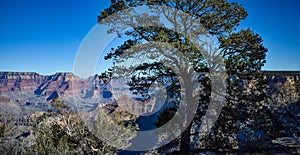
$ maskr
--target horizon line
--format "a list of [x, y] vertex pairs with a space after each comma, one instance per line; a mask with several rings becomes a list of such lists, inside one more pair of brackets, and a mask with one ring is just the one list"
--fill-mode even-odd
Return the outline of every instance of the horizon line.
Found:
[[[0, 70], [0, 73], [33, 73], [46, 76], [49, 75], [53, 75], [61, 73], [73, 74], [73, 75], [75, 74], [71, 71], [58, 71], [54, 73], [46, 74], [40, 73], [36, 71], [4, 71]], [[260, 70], [263, 72], [267, 72], [265, 73], [270, 72], [278, 73], [283, 72], [284, 74], [284, 72], [288, 73], [299, 72], [300, 74], [300, 70]], [[94, 75], [90, 75], [90, 76], [99, 75], [99, 73], [95, 73]]]

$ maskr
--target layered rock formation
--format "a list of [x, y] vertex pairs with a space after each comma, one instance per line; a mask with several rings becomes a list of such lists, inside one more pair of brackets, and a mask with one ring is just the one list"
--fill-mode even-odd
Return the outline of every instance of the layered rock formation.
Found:
[[271, 71], [265, 73], [266, 77], [267, 75], [268, 85], [268, 92], [270, 96], [272, 96], [277, 99], [280, 98], [281, 98], [284, 100], [286, 100], [282, 102], [288, 102], [293, 103], [297, 102], [300, 98], [300, 72], [292, 71], [287, 72], [287, 71], [284, 72], [280, 71], [276, 71], [270, 72]]
[[3, 101], [14, 101], [21, 105], [37, 105], [41, 106], [48, 107], [47, 104], [49, 104], [53, 98], [59, 97], [67, 103], [71, 104], [73, 96], [74, 95], [88, 99], [98, 98], [101, 96], [101, 92], [100, 87], [101, 83], [97, 77], [98, 76], [93, 76], [87, 79], [83, 80], [76, 76], [71, 73], [57, 73], [53, 75], [46, 76], [31, 72], [0, 72], [0, 99]]
[[39, 85], [45, 80], [45, 76], [43, 76], [33, 72], [0, 72], [0, 93], [11, 91], [27, 91], [27, 90], [31, 91], [36, 89], [38, 85]]
[[[43, 107], [47, 108], [53, 98], [59, 97], [68, 104], [75, 104], [74, 95], [77, 103], [93, 107], [97, 106], [96, 104], [107, 98], [112, 98], [124, 95], [123, 93], [119, 94], [121, 91], [115, 89], [117, 88], [128, 89], [123, 86], [118, 86], [118, 81], [110, 81], [114, 86], [113, 90], [110, 85], [105, 84], [99, 80], [97, 75], [91, 77], [83, 80], [71, 73], [57, 73], [53, 75], [44, 76], [33, 72], [0, 72], [0, 102], [8, 102], [12, 101], [16, 102], [20, 105], [29, 105]], [[290, 87], [291, 89], [284, 91], [290, 91], [294, 99], [299, 99], [300, 89], [300, 72], [266, 72], [266, 74], [269, 84], [270, 93], [277, 93], [283, 87]]]

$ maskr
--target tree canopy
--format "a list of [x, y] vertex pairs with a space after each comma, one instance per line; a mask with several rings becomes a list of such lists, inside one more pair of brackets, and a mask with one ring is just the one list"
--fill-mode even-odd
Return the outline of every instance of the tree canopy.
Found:
[[[266, 84], [261, 69], [265, 62], [265, 58], [267, 50], [263, 45], [261, 37], [250, 29], [236, 31], [238, 24], [247, 17], [247, 12], [240, 4], [226, 0], [183, 0], [179, 1], [171, 0], [112, 0], [109, 7], [100, 12], [98, 18], [99, 24], [106, 24], [110, 26], [109, 33], [116, 33], [120, 36], [126, 38], [122, 44], [116, 48], [112, 48], [105, 58], [114, 60], [114, 66], [110, 70], [110, 76], [126, 75], [130, 77], [129, 83], [131, 88], [137, 94], [144, 94], [151, 84], [158, 79], [170, 79], [161, 83], [165, 84], [173, 80], [173, 85], [169, 87], [168, 91], [184, 93], [186, 97], [186, 101], [188, 106], [184, 109], [185, 113], [190, 111], [197, 112], [191, 123], [185, 124], [179, 124], [179, 126], [189, 126], [183, 131], [181, 131], [181, 138], [177, 140], [177, 144], [171, 143], [175, 147], [179, 145], [182, 154], [189, 154], [191, 147], [192, 137], [199, 137], [199, 126], [204, 124], [202, 117], [207, 113], [206, 111], [212, 98], [213, 92], [211, 71], [213, 71], [225, 69], [228, 76], [226, 82], [227, 92], [226, 99], [227, 103], [223, 109], [219, 119], [213, 127], [208, 135], [202, 139], [196, 138], [197, 147], [202, 147], [211, 148], [215, 147], [222, 148], [230, 148], [237, 147], [236, 134], [256, 119], [258, 112], [258, 107], [261, 107], [265, 98], [264, 88]], [[164, 110], [159, 118], [157, 125], [160, 126], [170, 117], [166, 115], [173, 115], [173, 106]], [[147, 5], [154, 12], [141, 14], [130, 11], [130, 8]], [[162, 27], [161, 16], [172, 24], [171, 28]], [[184, 86], [179, 82], [169, 77], [180, 77], [184, 84]], [[126, 61], [132, 62], [138, 58], [137, 62], [130, 65], [124, 65]], [[218, 61], [224, 62], [224, 68], [216, 63]], [[202, 36], [210, 36], [211, 40], [208, 39]], [[184, 100], [178, 95], [177, 100]], [[197, 73], [196, 79], [192, 71]], [[202, 46], [196, 46], [198, 42]], [[146, 46], [140, 46], [140, 44], [146, 44]], [[175, 86], [180, 83], [181, 87]], [[151, 23], [158, 23], [156, 26]], [[131, 28], [128, 31], [125, 27]], [[182, 60], [183, 56], [187, 61]], [[190, 116], [183, 116], [187, 119]], [[223, 60], [219, 59], [221, 56]]]

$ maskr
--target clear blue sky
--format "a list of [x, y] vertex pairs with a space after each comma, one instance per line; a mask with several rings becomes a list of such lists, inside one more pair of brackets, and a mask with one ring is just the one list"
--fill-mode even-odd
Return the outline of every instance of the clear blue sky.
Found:
[[[0, 71], [32, 71], [44, 74], [52, 74], [56, 72], [64, 71], [71, 72], [78, 47], [85, 36], [97, 22], [97, 16], [99, 12], [109, 5], [109, 0], [0, 0], [0, 17], [1, 21], [0, 28]], [[249, 15], [247, 19], [241, 23], [241, 27], [246, 28], [250, 27], [252, 29], [263, 37], [265, 46], [269, 49], [265, 70], [300, 70], [300, 30], [300, 0], [239, 0], [247, 10]]]

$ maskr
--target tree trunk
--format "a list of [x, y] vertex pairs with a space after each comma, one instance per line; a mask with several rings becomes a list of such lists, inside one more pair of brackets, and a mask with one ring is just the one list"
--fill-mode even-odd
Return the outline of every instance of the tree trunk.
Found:
[[[190, 149], [190, 145], [191, 131], [192, 123], [186, 124], [187, 126], [187, 128], [182, 132], [181, 136], [180, 147], [180, 151], [182, 155], [189, 155], [191, 150]], [[184, 78], [185, 83], [187, 107], [186, 108], [186, 120], [193, 119], [188, 117], [192, 117], [190, 112], [192, 111], [192, 107], [191, 104], [196, 104], [193, 102], [195, 102], [192, 95], [193, 91], [192, 88], [193, 88], [191, 84], [191, 76], [188, 76]], [[186, 122], [184, 123], [189, 123], [187, 122]]]
[[180, 149], [181, 154], [184, 155], [189, 155], [190, 153], [190, 137], [191, 123], [186, 130], [181, 134]]

